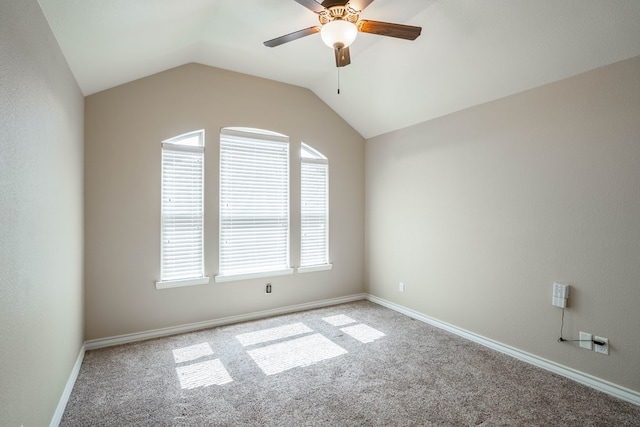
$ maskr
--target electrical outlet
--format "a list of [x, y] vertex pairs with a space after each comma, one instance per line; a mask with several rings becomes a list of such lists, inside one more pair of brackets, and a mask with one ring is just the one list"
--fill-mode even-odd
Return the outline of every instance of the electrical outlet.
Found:
[[580, 343], [580, 347], [585, 349], [592, 350], [592, 344], [593, 346], [592, 339], [592, 334], [588, 333], [580, 332], [579, 335]]
[[[596, 336], [594, 338], [594, 348], [595, 352], [600, 353], [605, 355], [609, 355], [609, 343], [607, 338], [604, 338]], [[595, 342], [599, 342], [604, 343], [601, 345]]]
[[272, 291], [272, 286], [269, 282], [267, 285], [266, 283], [266, 287], [265, 292], [266, 294], [270, 294]]
[[400, 282], [399, 285], [399, 292], [404, 292], [405, 290], [405, 286], [403, 282]]

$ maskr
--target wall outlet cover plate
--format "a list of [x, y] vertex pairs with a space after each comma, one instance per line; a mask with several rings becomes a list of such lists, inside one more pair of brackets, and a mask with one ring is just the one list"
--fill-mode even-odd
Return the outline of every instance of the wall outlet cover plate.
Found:
[[579, 334], [580, 343], [580, 347], [585, 349], [592, 350], [593, 345], [592, 338], [592, 334], [581, 332]]
[[595, 336], [593, 340], [605, 343], [601, 345], [594, 343], [594, 348], [595, 352], [606, 355], [609, 355], [609, 343], [607, 338], [603, 338], [601, 337]]

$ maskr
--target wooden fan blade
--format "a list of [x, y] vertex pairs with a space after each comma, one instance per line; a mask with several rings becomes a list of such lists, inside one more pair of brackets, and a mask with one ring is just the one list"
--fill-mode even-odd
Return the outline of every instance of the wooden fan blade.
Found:
[[327, 9], [332, 7], [335, 6], [346, 6], [347, 0], [325, 0], [320, 4]]
[[406, 25], [366, 20], [362, 20], [357, 23], [358, 30], [362, 32], [410, 40], [415, 40], [421, 33], [421, 27], [410, 26]]
[[360, 12], [362, 11], [374, 1], [372, 0], [350, 0], [348, 3], [353, 9]]
[[293, 41], [306, 36], [320, 32], [321, 28], [320, 26], [314, 26], [316, 27], [311, 27], [301, 30], [269, 40], [264, 42], [264, 45], [268, 47], [275, 47], [288, 42]]
[[350, 56], [349, 47], [344, 47], [346, 48], [342, 48], [338, 49], [338, 48], [334, 49], [336, 64], [337, 67], [343, 67], [350, 64]]
[[325, 7], [317, 2], [313, 0], [295, 0], [297, 3], [316, 13], [320, 13], [324, 11]]

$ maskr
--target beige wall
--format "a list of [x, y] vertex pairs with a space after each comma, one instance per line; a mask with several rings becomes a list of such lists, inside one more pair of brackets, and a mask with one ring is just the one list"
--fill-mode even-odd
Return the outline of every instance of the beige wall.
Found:
[[[196, 64], [190, 64], [86, 97], [85, 196], [86, 236], [85, 339], [93, 339], [145, 331], [359, 293], [363, 291], [364, 251], [364, 139], [308, 90]], [[220, 283], [212, 281], [218, 267], [218, 242], [219, 130], [229, 126], [264, 128], [288, 135], [291, 141], [291, 263], [297, 267], [299, 256], [299, 145], [302, 140], [325, 154], [330, 161], [330, 255], [334, 270], [286, 276]], [[205, 129], [205, 273], [212, 278], [211, 284], [156, 291], [154, 284], [160, 273], [160, 141], [196, 129]], [[266, 282], [273, 284], [273, 293], [265, 296], [264, 289]]]
[[35, 0], [3, 0], [0, 6], [0, 426], [42, 426], [50, 423], [83, 342], [82, 278], [83, 216], [82, 212], [83, 110], [83, 97]]
[[[640, 392], [640, 191], [640, 58], [636, 58], [366, 141], [366, 281], [370, 293], [494, 340]], [[567, 282], [572, 286], [564, 329], [566, 337], [578, 338], [579, 330], [596, 334], [610, 339], [610, 357], [579, 349], [575, 344], [557, 344], [562, 312], [550, 304], [553, 281]], [[406, 293], [398, 293], [399, 281], [406, 283]]]

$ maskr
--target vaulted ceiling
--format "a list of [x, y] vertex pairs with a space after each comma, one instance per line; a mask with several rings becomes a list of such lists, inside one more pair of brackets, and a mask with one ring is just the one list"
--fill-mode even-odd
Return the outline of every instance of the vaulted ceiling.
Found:
[[318, 24], [317, 14], [291, 0], [38, 0], [83, 93], [87, 95], [190, 62], [195, 62], [309, 88], [363, 136], [368, 138], [561, 79], [614, 62], [640, 55], [640, 0], [375, 0], [361, 13], [361, 18], [423, 27], [421, 36], [411, 41], [360, 33], [351, 48], [351, 65], [341, 68], [339, 74], [341, 93], [337, 95], [338, 73], [332, 52], [316, 34], [273, 48], [264, 47], [263, 41]]

